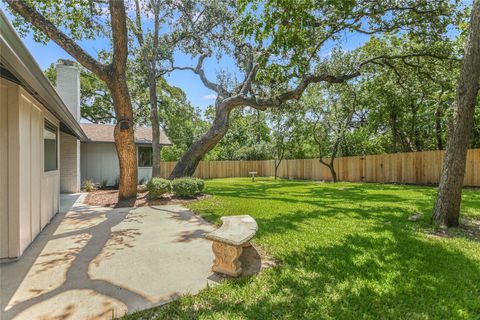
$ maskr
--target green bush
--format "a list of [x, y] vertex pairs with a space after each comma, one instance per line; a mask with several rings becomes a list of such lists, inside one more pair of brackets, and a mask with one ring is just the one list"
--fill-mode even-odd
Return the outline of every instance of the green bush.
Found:
[[146, 185], [146, 187], [148, 191], [148, 196], [151, 198], [157, 198], [161, 196], [166, 193], [171, 192], [172, 188], [171, 183], [169, 180], [161, 178], [152, 178]]
[[95, 183], [91, 180], [88, 179], [83, 182], [82, 189], [85, 192], [89, 192], [96, 191], [97, 189], [97, 187]]
[[181, 178], [177, 178], [172, 181], [172, 188], [174, 193], [179, 196], [187, 197], [191, 197], [198, 193], [202, 191], [204, 187], [204, 182], [200, 179], [188, 177]]
[[205, 184], [204, 180], [197, 178], [191, 178], [194, 179], [197, 185], [197, 193], [200, 192], [202, 192], [204, 190]]

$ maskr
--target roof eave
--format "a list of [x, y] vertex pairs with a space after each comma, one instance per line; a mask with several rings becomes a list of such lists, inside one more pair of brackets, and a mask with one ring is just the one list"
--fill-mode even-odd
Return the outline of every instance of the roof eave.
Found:
[[63, 131], [74, 135], [81, 140], [87, 140], [88, 138], [78, 122], [70, 112], [56, 91], [48, 80], [35, 60], [31, 55], [21, 40], [1, 9], [0, 10], [0, 42], [2, 63], [18, 78], [29, 92], [64, 124]]

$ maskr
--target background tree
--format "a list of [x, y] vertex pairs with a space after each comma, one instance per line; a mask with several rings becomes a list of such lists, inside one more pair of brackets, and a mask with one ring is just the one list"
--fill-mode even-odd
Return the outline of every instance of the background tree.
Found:
[[346, 134], [351, 128], [354, 116], [357, 106], [357, 101], [356, 92], [351, 89], [347, 84], [341, 85], [333, 85], [325, 87], [317, 86], [312, 87], [304, 100], [311, 100], [313, 94], [313, 105], [311, 110], [314, 115], [314, 119], [312, 127], [312, 133], [314, 140], [318, 147], [318, 158], [320, 162], [330, 170], [333, 182], [338, 182], [337, 174], [334, 165], [334, 161], [341, 151], [342, 143], [345, 139]]
[[[206, 134], [193, 143], [174, 168], [170, 178], [193, 174], [199, 161], [221, 140], [228, 130], [229, 118], [233, 109], [248, 106], [260, 110], [279, 107], [287, 101], [299, 98], [309, 84], [318, 82], [341, 83], [359, 76], [363, 67], [371, 63], [402, 58], [406, 61], [410, 58], [422, 55], [433, 55], [434, 48], [428, 47], [429, 41], [438, 40], [446, 33], [446, 29], [457, 13], [456, 7], [449, 1], [405, 1], [404, 5], [398, 6], [397, 0], [379, 2], [363, 1], [347, 2], [330, 2], [240, 1], [240, 9], [234, 3], [227, 7], [223, 26], [202, 37], [190, 39], [183, 46], [185, 52], [199, 58], [195, 67], [175, 67], [171, 69], [192, 71], [199, 76], [205, 86], [218, 94], [215, 106], [215, 118]], [[344, 63], [331, 63], [340, 55], [325, 57], [320, 54], [326, 43], [336, 43], [347, 33], [381, 34], [401, 31], [424, 37], [424, 46], [422, 51], [408, 52], [393, 56], [384, 53], [379, 56], [365, 56], [354, 54], [345, 54], [340, 60]], [[239, 72], [227, 87], [224, 82], [208, 79], [204, 70], [204, 61], [213, 55], [233, 57]], [[188, 19], [182, 19], [180, 25], [190, 23]], [[238, 14], [239, 9], [243, 10], [243, 15]]]
[[278, 170], [283, 160], [289, 158], [296, 158], [303, 148], [304, 140], [307, 128], [306, 122], [307, 114], [303, 104], [297, 101], [289, 101], [282, 106], [268, 111], [267, 115], [270, 128], [271, 144], [271, 152], [274, 163], [274, 176], [276, 180], [278, 176]]
[[[80, 102], [80, 110], [81, 118], [93, 123], [110, 124], [115, 120], [115, 113], [113, 105], [113, 101], [110, 92], [103, 81], [102, 81], [92, 73], [80, 65], [80, 93], [81, 97]], [[51, 64], [44, 72], [46, 76], [53, 85], [56, 86], [56, 69], [54, 64]]]
[[475, 0], [472, 9], [469, 31], [467, 40], [465, 44], [465, 53], [457, 86], [453, 117], [450, 126], [442, 172], [438, 194], [433, 211], [433, 219], [437, 225], [457, 226], [459, 222], [462, 187], [465, 173], [465, 168], [467, 151], [472, 133], [474, 122], [475, 107], [477, 102], [477, 97], [480, 86], [480, 0]]
[[[270, 143], [270, 131], [266, 119], [265, 114], [261, 113], [260, 116], [253, 110], [249, 108], [243, 109], [236, 109], [232, 111], [229, 123], [229, 129], [222, 140], [211, 151], [205, 155], [205, 159], [210, 160], [259, 160], [271, 158], [268, 141]], [[213, 106], [206, 108], [205, 117], [209, 125], [215, 120], [215, 110]]]
[[[146, 71], [144, 74], [146, 78], [148, 86], [150, 110], [150, 120], [152, 131], [152, 177], [160, 177], [160, 128], [158, 112], [157, 79], [158, 76], [156, 63], [159, 58], [159, 54], [163, 51], [159, 50], [160, 36], [161, 13], [163, 1], [157, 0], [149, 0], [141, 6], [139, 0], [135, 0], [135, 22], [130, 24], [139, 44], [138, 50], [141, 57], [140, 60]], [[142, 19], [146, 21], [147, 14], [153, 15], [153, 30], [150, 31], [142, 25]]]
[[[82, 65], [93, 73], [105, 83], [111, 94], [115, 111], [116, 123], [114, 134], [115, 143], [120, 167], [120, 175], [119, 198], [126, 198], [135, 197], [137, 189], [137, 173], [136, 150], [134, 139], [133, 111], [126, 79], [128, 51], [128, 36], [124, 0], [110, 0], [106, 3], [100, 2], [84, 2], [74, 3], [59, 1], [38, 1], [6, 0], [10, 8], [17, 18], [14, 23], [24, 35], [30, 30], [29, 25], [33, 26], [35, 40], [45, 41], [52, 40], [78, 61]], [[105, 65], [90, 55], [75, 42], [76, 40], [93, 39], [97, 37], [107, 37], [111, 39], [112, 49], [111, 62]], [[105, 12], [109, 12], [110, 21], [105, 19]]]

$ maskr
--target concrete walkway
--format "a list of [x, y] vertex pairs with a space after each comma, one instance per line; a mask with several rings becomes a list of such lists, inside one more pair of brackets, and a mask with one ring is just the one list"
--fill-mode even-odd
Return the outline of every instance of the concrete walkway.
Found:
[[87, 206], [82, 203], [82, 195], [62, 195], [61, 211], [30, 246], [19, 261], [0, 265], [1, 295], [1, 310], [0, 319], [107, 319], [168, 302], [177, 296], [198, 291], [219, 281], [219, 277], [211, 272], [212, 259], [211, 243], [203, 238], [203, 234], [212, 231], [214, 227], [181, 206], [173, 205], [136, 208], [119, 208], [115, 209]]

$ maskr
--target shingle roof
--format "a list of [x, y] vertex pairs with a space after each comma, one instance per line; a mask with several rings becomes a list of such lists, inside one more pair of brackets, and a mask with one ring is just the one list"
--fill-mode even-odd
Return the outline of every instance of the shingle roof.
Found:
[[[114, 142], [114, 131], [115, 125], [105, 124], [99, 124], [81, 123], [81, 127], [88, 137], [89, 141], [96, 142]], [[151, 127], [138, 127], [134, 129], [135, 133], [135, 143], [140, 144], [152, 144], [152, 132]], [[171, 145], [171, 142], [165, 134], [163, 130], [160, 130], [160, 145]]]

